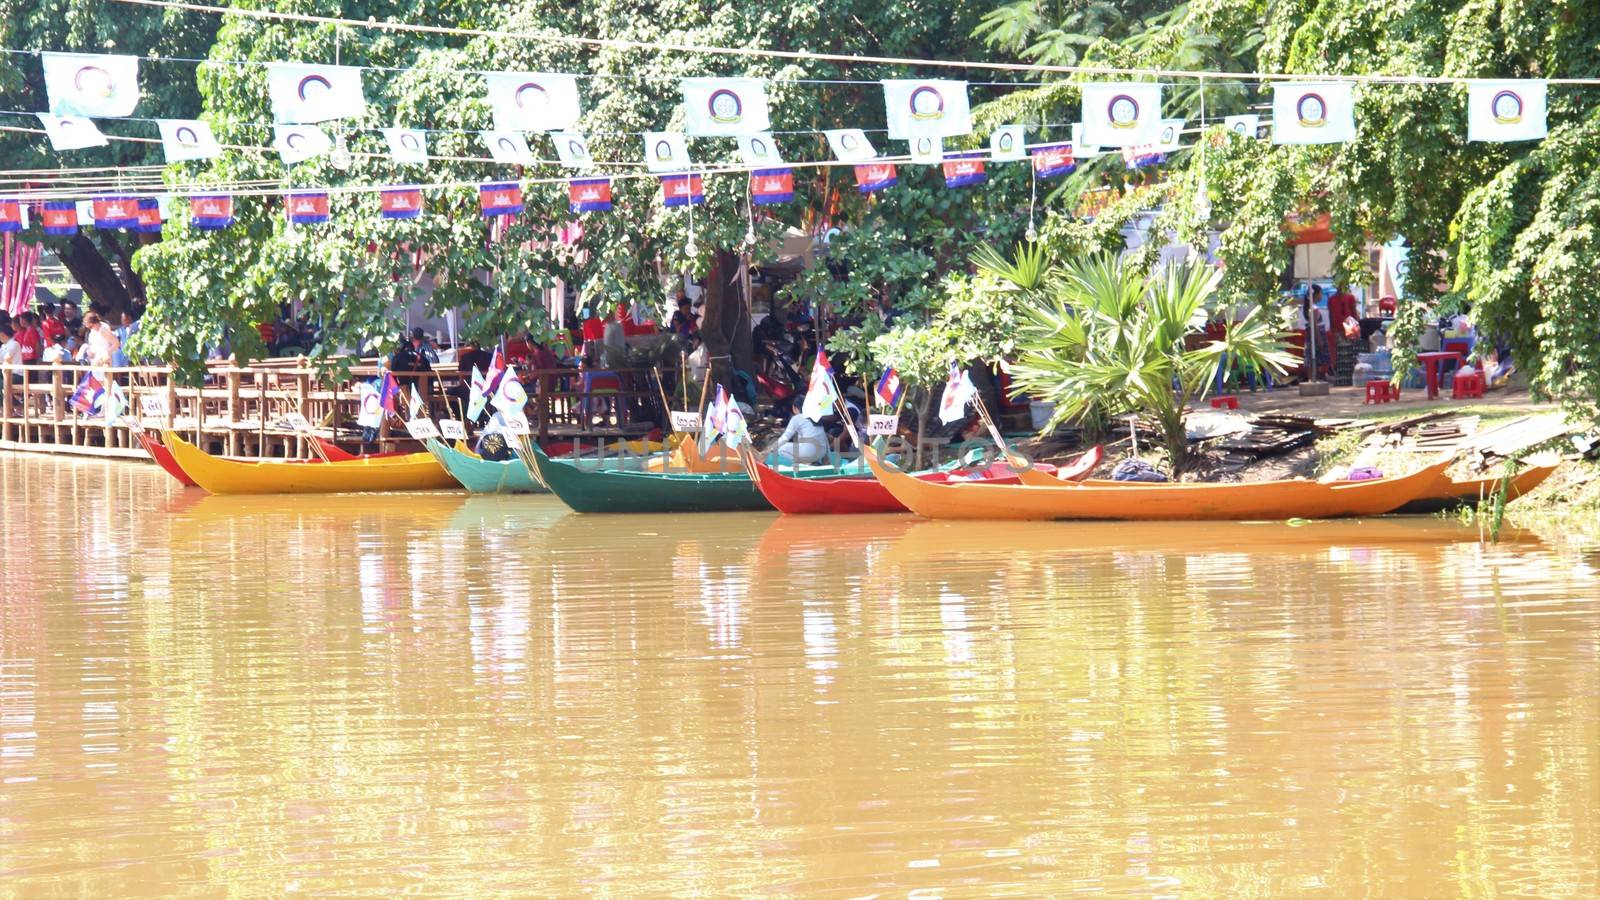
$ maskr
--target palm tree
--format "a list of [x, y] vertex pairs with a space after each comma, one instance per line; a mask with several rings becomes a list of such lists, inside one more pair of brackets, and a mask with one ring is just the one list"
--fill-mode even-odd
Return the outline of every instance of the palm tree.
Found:
[[[1214, 295], [1222, 273], [1207, 265], [1181, 264], [1148, 276], [1106, 253], [1058, 264], [1038, 302], [1027, 310], [1018, 342], [1022, 355], [1013, 369], [1016, 389], [1057, 405], [1047, 430], [1089, 414], [1120, 415], [1139, 412], [1157, 420], [1173, 470], [1181, 471], [1187, 462], [1186, 412], [1189, 405], [1203, 398], [1225, 360], [1279, 374], [1293, 361], [1284, 348], [1283, 333], [1261, 307], [1229, 326], [1225, 339], [1190, 346], [1213, 315], [1206, 305]], [[1000, 278], [1004, 270], [989, 270]]]

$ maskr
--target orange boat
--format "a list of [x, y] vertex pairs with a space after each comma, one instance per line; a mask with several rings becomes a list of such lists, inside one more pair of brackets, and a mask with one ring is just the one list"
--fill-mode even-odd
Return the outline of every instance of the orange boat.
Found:
[[1035, 485], [937, 484], [921, 481], [885, 464], [871, 448], [863, 453], [874, 474], [896, 499], [921, 516], [938, 519], [1042, 520], [1076, 519], [1097, 520], [1278, 520], [1294, 518], [1313, 519], [1385, 514], [1430, 492], [1451, 462], [1446, 457], [1409, 476], [1329, 484], [1300, 480], [1231, 484], [1157, 483], [1135, 487], [1056, 482], [1050, 486]]
[[[1433, 513], [1476, 502], [1491, 495], [1498, 490], [1503, 476], [1496, 475], [1470, 479], [1458, 479], [1442, 476], [1430, 491], [1401, 507], [1398, 511], [1405, 513]], [[1507, 503], [1531, 491], [1549, 477], [1559, 465], [1559, 460], [1552, 464], [1530, 466], [1513, 475], [1506, 489]]]
[[202, 488], [213, 494], [327, 493], [430, 490], [456, 487], [457, 483], [430, 453], [422, 453], [390, 458], [361, 458], [346, 461], [324, 462], [319, 460], [297, 461], [280, 460], [238, 461], [213, 456], [170, 432], [164, 432], [162, 440], [179, 467]]

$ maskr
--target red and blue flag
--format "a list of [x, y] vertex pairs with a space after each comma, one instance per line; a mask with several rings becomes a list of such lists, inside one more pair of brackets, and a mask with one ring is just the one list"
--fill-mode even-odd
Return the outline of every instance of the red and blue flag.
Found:
[[414, 219], [420, 217], [423, 207], [423, 196], [420, 188], [412, 186], [389, 187], [380, 192], [381, 216], [386, 219]]
[[1137, 146], [1124, 148], [1122, 152], [1126, 170], [1133, 170], [1158, 165], [1166, 161], [1166, 155], [1152, 145], [1141, 145]]
[[325, 192], [301, 192], [289, 194], [286, 201], [288, 219], [292, 224], [299, 225], [321, 224], [327, 222], [331, 215], [329, 194]]
[[750, 175], [750, 186], [752, 202], [757, 205], [777, 204], [791, 202], [794, 197], [793, 177], [792, 169], [786, 167], [753, 170]]
[[74, 236], [78, 230], [77, 205], [72, 201], [45, 201], [41, 213], [41, 224], [44, 234], [54, 236]]
[[375, 386], [377, 390], [380, 404], [386, 413], [393, 414], [397, 411], [397, 402], [400, 392], [398, 384], [393, 374], [385, 371]]
[[896, 169], [893, 164], [885, 163], [872, 163], [854, 166], [854, 172], [860, 193], [869, 193], [895, 186], [897, 182]]
[[219, 230], [227, 228], [234, 223], [233, 200], [230, 194], [193, 196], [189, 198], [191, 227], [202, 230]]
[[592, 179], [574, 179], [569, 182], [569, 194], [570, 212], [575, 213], [608, 211], [612, 209], [612, 192], [610, 178], [594, 178]]
[[1076, 165], [1073, 153], [1073, 145], [1069, 142], [1046, 144], [1031, 148], [1030, 152], [1035, 176], [1039, 178], [1047, 178], [1063, 176], [1075, 170]]
[[17, 232], [23, 230], [21, 204], [17, 199], [0, 199], [0, 232]]
[[664, 206], [673, 207], [702, 204], [704, 200], [702, 176], [698, 174], [660, 175]]
[[484, 217], [520, 215], [524, 210], [523, 196], [520, 184], [515, 182], [503, 183], [486, 183], [480, 185], [480, 206]]
[[105, 394], [105, 387], [95, 373], [87, 372], [81, 379], [69, 400], [69, 406], [85, 415], [93, 415], [99, 411], [102, 405]]
[[986, 179], [984, 151], [947, 154], [944, 158], [942, 165], [947, 188], [964, 187], [983, 183]]
[[137, 231], [141, 233], [154, 233], [158, 234], [162, 231], [163, 223], [160, 205], [156, 198], [139, 198], [137, 202]]
[[100, 229], [135, 228], [139, 225], [137, 199], [130, 197], [110, 196], [94, 198], [91, 205], [95, 227]]
[[875, 394], [885, 405], [892, 408], [898, 404], [904, 392], [904, 385], [895, 369], [891, 366], [883, 372], [875, 388]]

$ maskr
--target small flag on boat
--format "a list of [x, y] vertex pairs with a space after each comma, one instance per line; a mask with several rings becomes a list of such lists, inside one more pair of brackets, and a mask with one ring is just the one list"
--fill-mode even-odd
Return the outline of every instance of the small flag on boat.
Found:
[[608, 211], [612, 209], [611, 183], [609, 178], [595, 178], [591, 179], [574, 179], [569, 182], [569, 194], [570, 212], [575, 213]]
[[514, 366], [508, 366], [500, 379], [491, 402], [496, 409], [509, 413], [520, 413], [524, 410], [527, 400], [526, 391], [515, 371]]
[[69, 400], [69, 407], [87, 416], [94, 415], [102, 406], [105, 391], [103, 383], [94, 372], [87, 372], [80, 380]]
[[400, 392], [398, 384], [392, 372], [385, 371], [375, 385], [378, 392], [380, 404], [385, 413], [394, 414], [397, 408], [397, 400]]
[[383, 409], [378, 389], [372, 382], [362, 381], [357, 383], [358, 401], [358, 425], [362, 428], [378, 429], [383, 423]]
[[325, 192], [305, 192], [301, 193], [290, 193], [287, 198], [287, 213], [290, 223], [297, 225], [305, 225], [325, 223], [330, 219], [330, 204], [329, 195]]
[[702, 176], [698, 174], [660, 176], [664, 206], [673, 207], [702, 204], [704, 200]]
[[894, 165], [889, 163], [874, 163], [854, 166], [854, 171], [860, 193], [870, 193], [897, 185], [896, 169]]
[[1074, 146], [1071, 141], [1037, 146], [1030, 150], [1034, 172], [1037, 178], [1049, 178], [1063, 176], [1075, 170]]
[[104, 412], [107, 424], [114, 424], [121, 420], [124, 414], [129, 408], [128, 400], [120, 385], [107, 376], [106, 381], [109, 385], [104, 402]]
[[959, 421], [965, 417], [965, 410], [975, 393], [975, 388], [968, 373], [958, 365], [951, 364], [948, 379], [942, 395], [939, 410], [940, 421], [946, 425]]
[[0, 232], [16, 232], [23, 230], [21, 204], [17, 199], [0, 199]]
[[408, 402], [408, 419], [416, 420], [424, 410], [425, 405], [417, 390], [414, 383], [410, 388], [410, 392]]
[[421, 189], [413, 186], [387, 188], [380, 192], [381, 216], [386, 219], [414, 219], [419, 217], [422, 211], [423, 201]]
[[137, 202], [137, 223], [136, 230], [141, 233], [161, 233], [163, 225], [162, 215], [159, 201], [155, 198], [139, 198]]
[[206, 195], [189, 197], [191, 218], [190, 223], [193, 228], [204, 230], [219, 230], [227, 228], [234, 223], [233, 206], [233, 198], [229, 195]]
[[518, 182], [487, 183], [480, 185], [480, 205], [484, 216], [489, 217], [503, 215], [520, 215], [524, 210], [522, 190]]
[[484, 410], [488, 399], [489, 385], [487, 376], [474, 364], [469, 389], [469, 401], [466, 413], [468, 421], [476, 421]]
[[791, 202], [794, 198], [793, 177], [791, 168], [754, 169], [750, 175], [750, 185], [752, 202], [757, 205], [767, 205]]
[[78, 230], [77, 204], [73, 201], [45, 201], [41, 213], [41, 224], [44, 234], [54, 236], [70, 236], [76, 234]]
[[984, 156], [984, 151], [973, 151], [946, 155], [942, 164], [946, 187], [951, 188], [982, 184], [986, 179]]
[[802, 405], [801, 414], [815, 422], [819, 422], [831, 412], [838, 398], [826, 353], [819, 348], [810, 375], [808, 389]]
[[896, 370], [892, 367], [885, 370], [877, 383], [875, 390], [876, 395], [887, 407], [892, 408], [899, 403], [904, 391], [904, 386]]
[[136, 198], [111, 196], [95, 198], [92, 202], [92, 208], [95, 227], [103, 229], [134, 228], [139, 224]]

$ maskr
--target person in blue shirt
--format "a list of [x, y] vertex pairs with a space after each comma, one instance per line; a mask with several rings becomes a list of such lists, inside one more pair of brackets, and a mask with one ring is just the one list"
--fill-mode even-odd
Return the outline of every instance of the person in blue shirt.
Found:
[[124, 310], [120, 315], [120, 326], [112, 330], [120, 342], [112, 355], [112, 366], [117, 367], [126, 367], [133, 364], [125, 352], [130, 337], [137, 332], [138, 326], [131, 312]]

